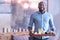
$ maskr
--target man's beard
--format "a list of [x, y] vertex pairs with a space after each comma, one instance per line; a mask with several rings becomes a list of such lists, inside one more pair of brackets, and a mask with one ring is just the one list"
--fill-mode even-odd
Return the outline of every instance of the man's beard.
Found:
[[43, 14], [45, 13], [45, 8], [41, 9], [38, 10], [42, 13], [40, 14]]
[[42, 13], [40, 14], [44, 14], [45, 12], [45, 10], [38, 10]]

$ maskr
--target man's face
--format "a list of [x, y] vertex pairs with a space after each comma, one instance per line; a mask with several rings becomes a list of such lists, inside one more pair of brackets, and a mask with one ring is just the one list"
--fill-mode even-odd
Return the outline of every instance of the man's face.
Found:
[[39, 11], [43, 12], [45, 10], [45, 6], [44, 3], [41, 3], [38, 5]]

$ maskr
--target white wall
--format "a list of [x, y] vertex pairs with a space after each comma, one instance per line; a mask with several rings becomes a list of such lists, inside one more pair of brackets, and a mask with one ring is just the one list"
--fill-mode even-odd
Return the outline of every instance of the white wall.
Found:
[[2, 32], [2, 28], [9, 28], [10, 30], [11, 26], [11, 14], [0, 14], [0, 32]]
[[55, 39], [53, 40], [57, 40], [57, 39], [60, 35], [59, 36], [60, 32], [59, 34], [60, 30], [60, 0], [49, 0], [49, 12], [53, 14], [55, 26], [56, 26], [56, 31], [57, 33], [55, 38], [52, 38], [52, 40]]

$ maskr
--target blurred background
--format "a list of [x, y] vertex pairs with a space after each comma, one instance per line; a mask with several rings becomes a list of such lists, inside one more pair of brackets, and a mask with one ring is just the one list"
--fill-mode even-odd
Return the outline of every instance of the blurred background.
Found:
[[44, 1], [47, 5], [46, 9], [47, 8], [46, 10], [52, 14], [53, 14], [55, 26], [56, 26], [56, 32], [57, 32], [55, 37], [53, 37], [53, 38], [51, 36], [51, 40], [53, 40], [53, 39], [54, 38], [54, 40], [56, 40], [58, 39], [60, 35], [60, 30], [59, 32], [60, 26], [60, 16], [59, 18], [60, 14], [59, 15], [60, 11], [60, 0], [0, 0], [0, 31], [1, 33], [3, 28], [14, 29], [18, 29], [20, 26], [20, 28], [24, 28], [27, 29], [30, 17], [30, 16], [34, 11], [38, 10], [38, 6], [37, 8], [39, 2], [42, 1]]

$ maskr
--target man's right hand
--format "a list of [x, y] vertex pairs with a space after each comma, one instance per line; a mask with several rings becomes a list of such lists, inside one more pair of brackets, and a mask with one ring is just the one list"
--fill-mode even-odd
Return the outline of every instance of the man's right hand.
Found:
[[28, 27], [29, 35], [32, 36], [32, 28], [30, 27]]

